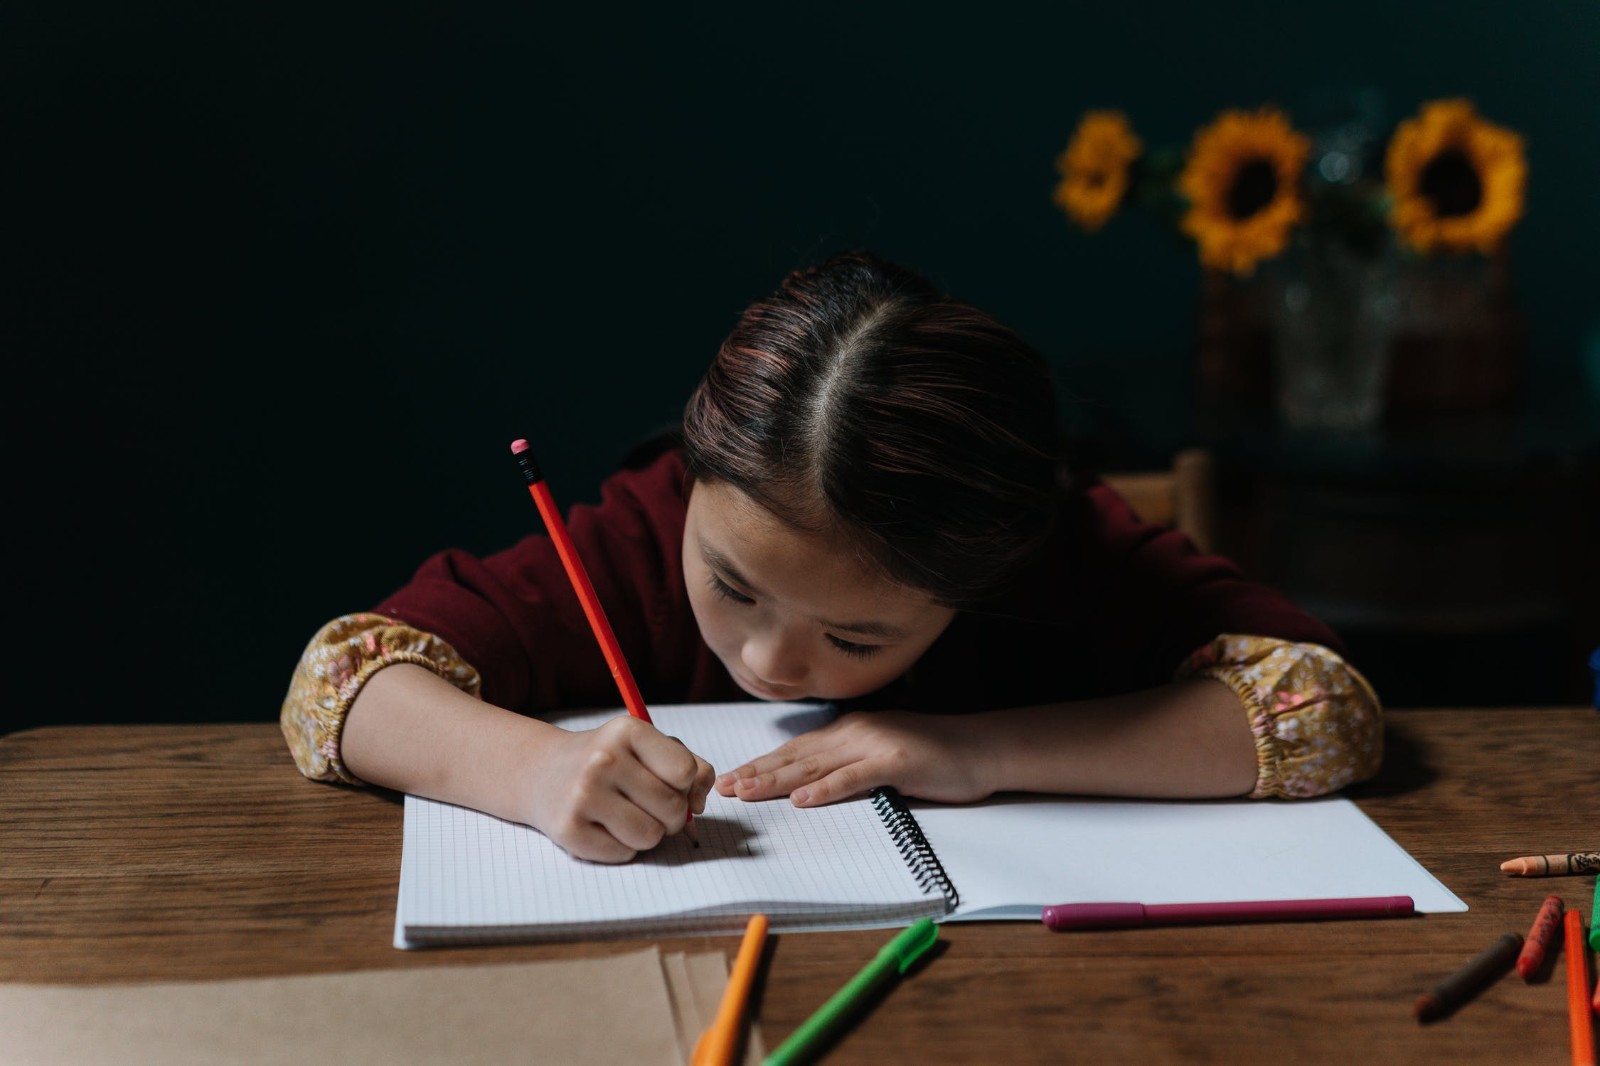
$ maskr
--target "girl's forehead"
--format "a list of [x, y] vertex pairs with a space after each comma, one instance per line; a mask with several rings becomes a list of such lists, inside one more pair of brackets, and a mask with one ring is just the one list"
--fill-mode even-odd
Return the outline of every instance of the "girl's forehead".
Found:
[[720, 482], [696, 483], [690, 498], [687, 548], [717, 567], [737, 571], [734, 576], [766, 593], [796, 600], [830, 599], [843, 594], [847, 599], [917, 608], [930, 599], [927, 594], [893, 582], [861, 555], [857, 547], [839, 535], [798, 530], [737, 489]]
[[736, 551], [741, 555], [759, 555], [771, 550], [854, 558], [855, 552], [841, 536], [800, 529], [784, 520], [740, 490], [724, 482], [702, 481], [692, 486], [689, 504], [690, 523], [702, 536], [711, 538], [719, 551]]

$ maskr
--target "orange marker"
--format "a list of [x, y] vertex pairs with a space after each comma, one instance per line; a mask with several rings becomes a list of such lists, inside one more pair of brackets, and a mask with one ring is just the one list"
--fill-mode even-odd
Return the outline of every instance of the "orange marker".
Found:
[[731, 1066], [741, 1043], [747, 1001], [764, 946], [769, 921], [764, 914], [757, 913], [750, 917], [723, 995], [716, 1018], [701, 1034], [691, 1055], [690, 1066]]
[[[600, 647], [630, 715], [647, 723], [651, 722], [650, 715], [564, 522], [556, 506], [527, 440], [518, 438], [510, 447], [527, 482], [528, 487]], [[690, 814], [686, 819], [684, 831], [697, 848]]]
[[1568, 1003], [1573, 1066], [1596, 1066], [1596, 1051], [1592, 1005], [1589, 1001], [1587, 962], [1581, 913], [1575, 909], [1565, 913], [1564, 922]]
[[1561, 926], [1564, 904], [1560, 897], [1552, 895], [1546, 898], [1535, 918], [1516, 962], [1517, 973], [1528, 981], [1542, 964], [1550, 944], [1555, 938], [1557, 929]]

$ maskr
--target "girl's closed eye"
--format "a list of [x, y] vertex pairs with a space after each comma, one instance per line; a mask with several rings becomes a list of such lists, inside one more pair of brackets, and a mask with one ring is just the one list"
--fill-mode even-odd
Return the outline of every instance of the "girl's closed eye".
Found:
[[744, 605], [753, 605], [755, 600], [732, 587], [713, 571], [707, 570], [707, 577], [708, 583], [715, 594], [724, 599]]
[[[708, 570], [706, 575], [708, 585], [715, 594], [721, 598], [734, 603], [744, 605], [752, 605], [757, 601], [732, 586], [715, 572]], [[881, 651], [884, 645], [866, 644], [860, 643], [828, 634], [827, 639], [836, 650], [847, 656], [865, 659]]]
[[846, 655], [858, 658], [867, 658], [879, 652], [883, 646], [857, 643], [834, 636], [830, 634], [826, 638], [837, 650]]

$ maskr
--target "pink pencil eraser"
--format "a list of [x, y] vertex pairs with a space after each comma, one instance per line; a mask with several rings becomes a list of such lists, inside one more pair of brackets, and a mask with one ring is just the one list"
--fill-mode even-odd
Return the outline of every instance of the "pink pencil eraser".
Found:
[[510, 447], [512, 454], [519, 454], [528, 450], [530, 446], [527, 440], [519, 438], [511, 443]]

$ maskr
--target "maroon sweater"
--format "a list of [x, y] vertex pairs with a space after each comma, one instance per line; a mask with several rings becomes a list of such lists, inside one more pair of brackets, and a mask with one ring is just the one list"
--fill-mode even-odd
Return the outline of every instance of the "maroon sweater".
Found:
[[[1247, 579], [1231, 561], [1199, 554], [1181, 533], [1142, 523], [1110, 488], [1090, 480], [1062, 493], [1055, 537], [1021, 581], [980, 608], [962, 611], [907, 676], [858, 703], [934, 711], [970, 711], [1109, 695], [1168, 683], [1185, 657], [1223, 633], [1273, 637], [1343, 650], [1332, 631], [1272, 589]], [[485, 701], [528, 714], [559, 707], [607, 706], [618, 702], [618, 691], [550, 539], [532, 534], [507, 550], [481, 558], [457, 549], [435, 555], [375, 610], [444, 639], [481, 674]], [[571, 508], [569, 530], [644, 697], [649, 704], [748, 700], [700, 637], [680, 566], [688, 485], [681, 451], [669, 451], [642, 469], [622, 471], [604, 482], [599, 503]]]

